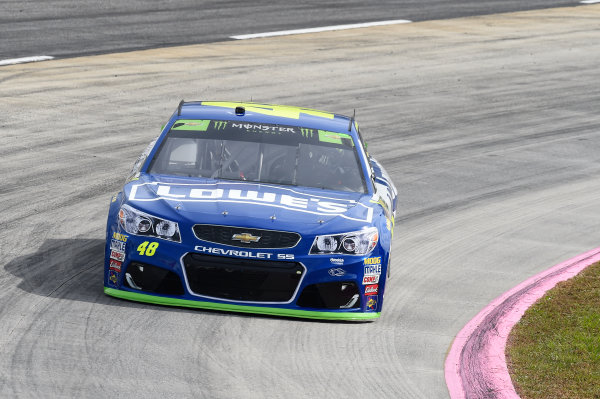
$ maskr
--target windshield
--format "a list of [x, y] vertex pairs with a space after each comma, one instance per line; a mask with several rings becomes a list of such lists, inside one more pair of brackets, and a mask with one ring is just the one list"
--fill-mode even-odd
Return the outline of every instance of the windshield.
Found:
[[175, 123], [152, 160], [148, 173], [156, 174], [223, 179], [303, 186], [365, 193], [365, 182], [354, 143], [350, 135], [346, 134], [299, 127], [260, 123], [240, 123], [229, 121], [201, 120], [180, 120]]

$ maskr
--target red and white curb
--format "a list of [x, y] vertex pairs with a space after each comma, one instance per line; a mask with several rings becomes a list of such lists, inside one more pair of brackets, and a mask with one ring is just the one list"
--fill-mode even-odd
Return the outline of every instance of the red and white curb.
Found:
[[514, 388], [506, 365], [505, 350], [508, 337], [512, 328], [520, 319], [526, 310], [558, 283], [569, 279], [590, 265], [600, 260], [600, 248], [596, 248], [557, 265], [529, 279], [497, 298], [486, 307], [459, 332], [454, 341], [445, 362], [445, 377], [447, 386], [452, 399], [472, 398], [483, 399], [491, 398], [502, 399], [514, 399], [519, 398]]

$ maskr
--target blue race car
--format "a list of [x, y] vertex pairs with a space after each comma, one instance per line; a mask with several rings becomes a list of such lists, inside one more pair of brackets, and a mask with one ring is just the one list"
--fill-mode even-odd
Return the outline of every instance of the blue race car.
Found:
[[248, 103], [182, 101], [156, 140], [151, 143], [137, 161], [122, 190], [112, 198], [108, 214], [103, 292], [114, 297], [157, 304], [273, 315], [336, 320], [370, 320], [380, 316], [389, 266], [397, 192], [384, 168], [367, 154], [354, 118], [298, 107]]

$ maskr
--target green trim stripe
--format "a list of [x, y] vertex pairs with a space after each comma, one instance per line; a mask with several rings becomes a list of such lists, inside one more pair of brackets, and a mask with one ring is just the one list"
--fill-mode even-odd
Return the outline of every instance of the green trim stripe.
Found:
[[380, 317], [380, 313], [344, 312], [334, 312], [314, 311], [290, 309], [252, 306], [218, 303], [190, 300], [168, 297], [151, 295], [140, 293], [120, 290], [104, 287], [104, 293], [110, 296], [130, 300], [155, 304], [164, 305], [208, 309], [213, 310], [263, 314], [269, 315], [280, 316], [327, 320], [361, 321], [373, 320]]

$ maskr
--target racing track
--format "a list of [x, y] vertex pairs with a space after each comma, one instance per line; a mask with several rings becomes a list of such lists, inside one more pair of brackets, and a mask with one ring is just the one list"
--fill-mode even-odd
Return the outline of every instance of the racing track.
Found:
[[[253, 398], [328, 397], [447, 398], [443, 370], [445, 354], [457, 332], [493, 298], [544, 269], [597, 246], [600, 221], [600, 118], [598, 114], [600, 70], [600, 6], [587, 6], [236, 42], [229, 42], [0, 67], [0, 120], [2, 143], [0, 150], [0, 397], [144, 397]], [[138, 154], [155, 135], [180, 99], [254, 100], [315, 107], [347, 114], [354, 108], [372, 153], [387, 167], [401, 193], [394, 246], [393, 270], [382, 319], [370, 324], [328, 323], [170, 308], [127, 302], [104, 296], [101, 287], [103, 231], [108, 202]]]

